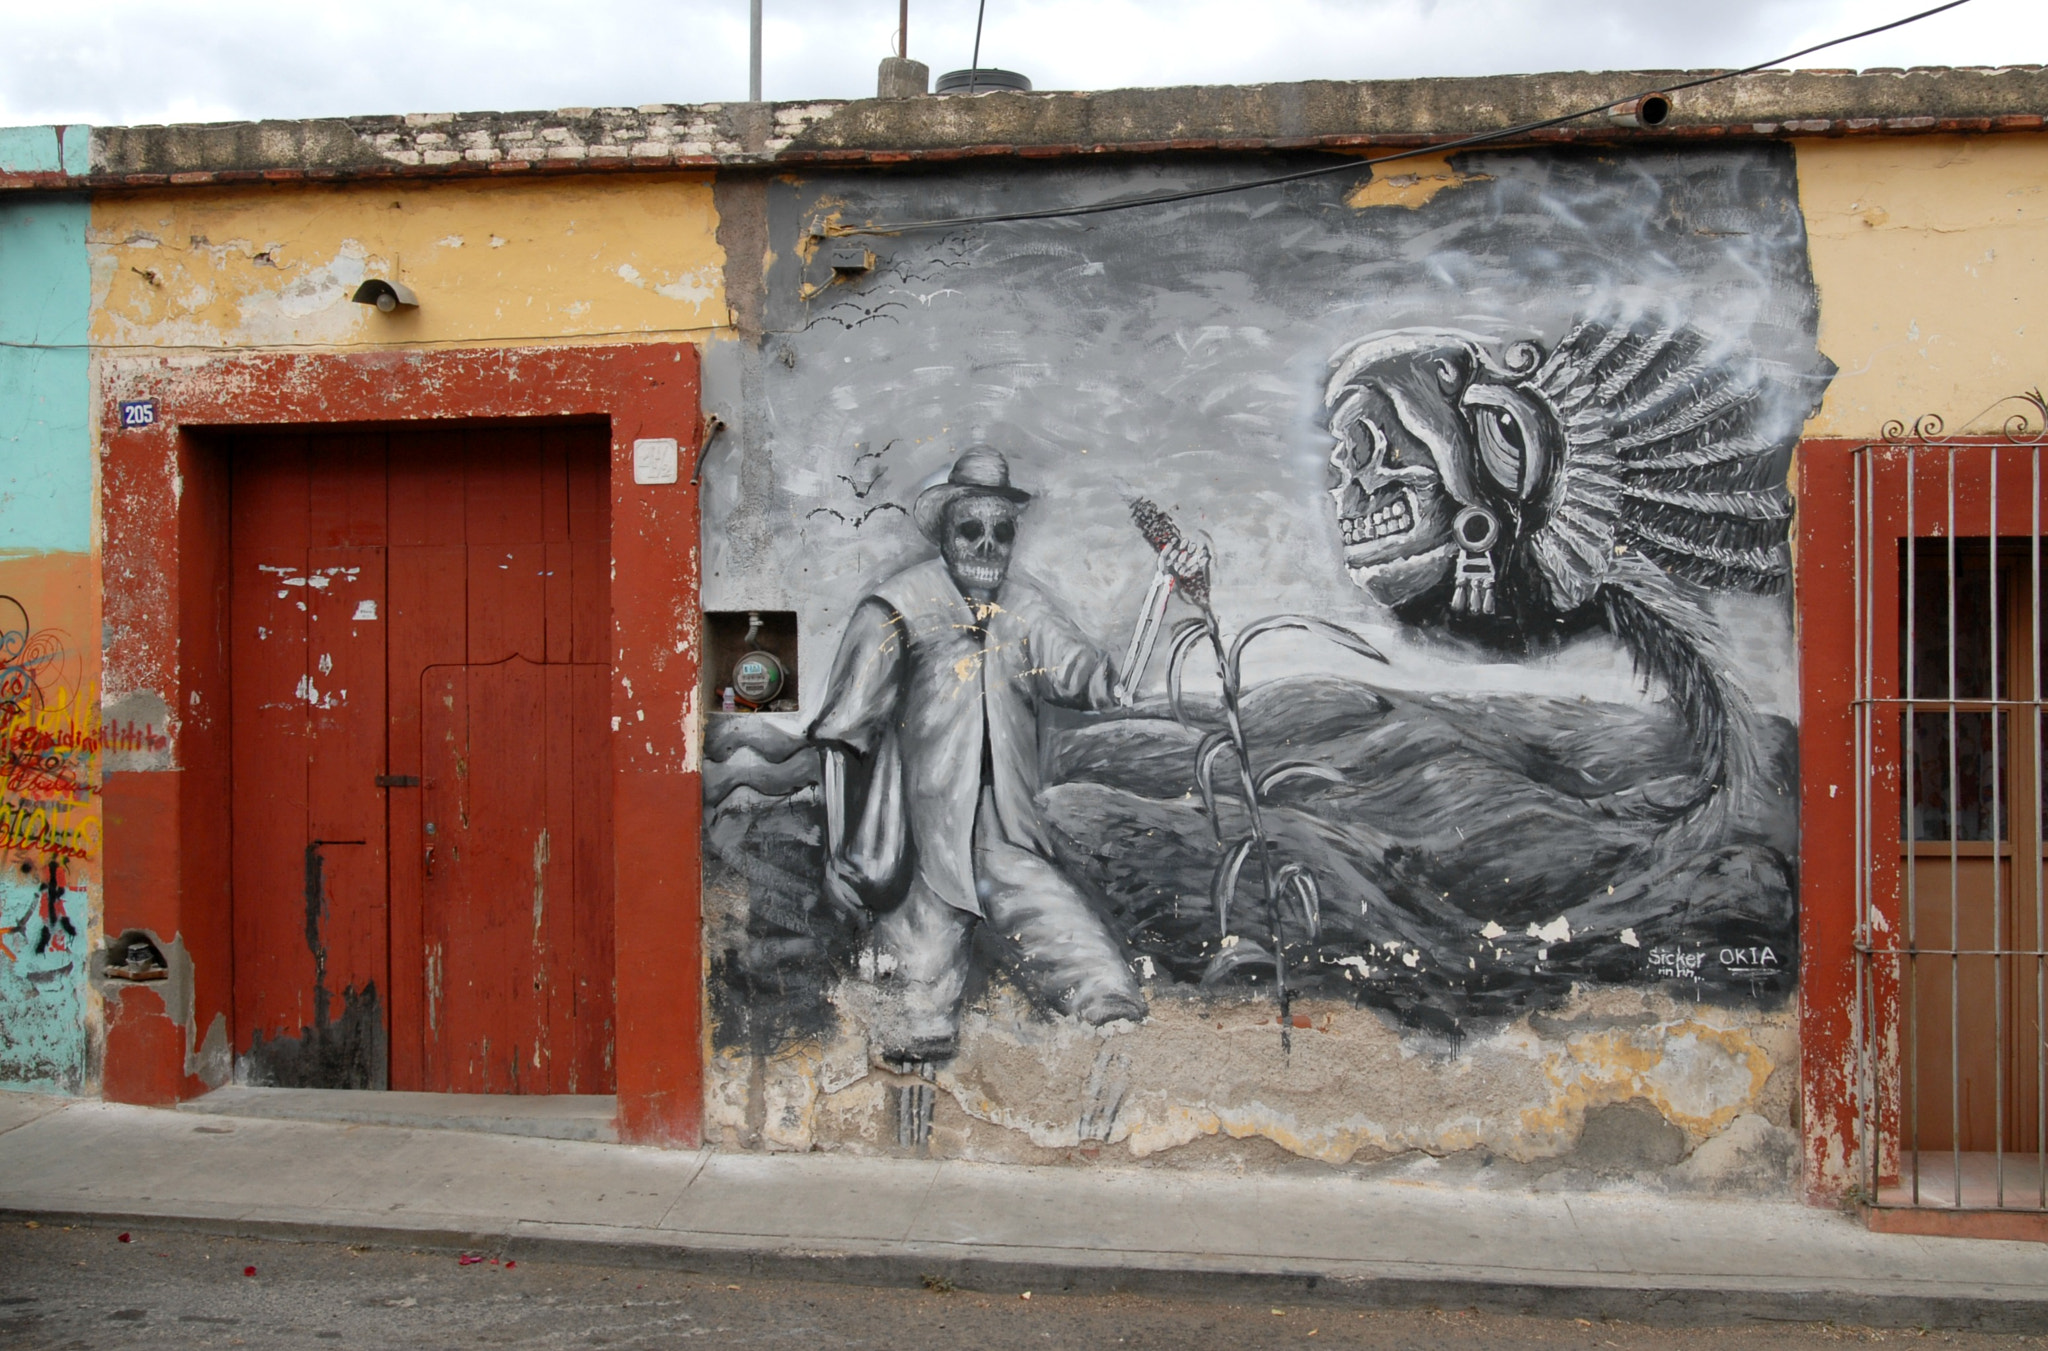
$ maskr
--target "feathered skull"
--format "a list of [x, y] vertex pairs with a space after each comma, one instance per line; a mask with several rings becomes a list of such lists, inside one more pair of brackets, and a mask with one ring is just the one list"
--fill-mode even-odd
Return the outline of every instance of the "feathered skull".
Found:
[[1362, 339], [1337, 353], [1326, 399], [1331, 412], [1333, 488], [1347, 567], [1355, 582], [1384, 604], [1400, 607], [1449, 584], [1454, 608], [1490, 612], [1494, 609], [1492, 552], [1512, 545], [1530, 518], [1544, 513], [1564, 441], [1560, 412], [1525, 382], [1541, 354], [1528, 342], [1498, 348], [1477, 336], [1453, 331], [1399, 330]]
[[1453, 330], [1400, 329], [1369, 335], [1335, 354], [1327, 390], [1333, 486], [1345, 564], [1356, 584], [1411, 623], [1463, 619], [1482, 641], [1521, 646], [1591, 627], [1607, 629], [1629, 650], [1640, 671], [1663, 682], [1678, 702], [1701, 750], [1703, 793], [1745, 772], [1741, 735], [1748, 705], [1713, 654], [1717, 629], [1703, 602], [1707, 589], [1777, 592], [1789, 577], [1787, 466], [1799, 424], [1771, 394], [1774, 368], [1688, 324], [1653, 314], [1582, 320], [1553, 345], [1495, 340]]
[[1499, 341], [1451, 330], [1403, 329], [1371, 335], [1337, 352], [1327, 390], [1333, 485], [1346, 565], [1355, 582], [1384, 604], [1406, 611], [1501, 612], [1528, 623], [1585, 606], [1607, 582], [1644, 571], [1710, 587], [1769, 592], [1782, 586], [1789, 569], [1784, 465], [1795, 430], [1767, 430], [1766, 372], [1759, 361], [1714, 342], [1696, 328], [1649, 316], [1625, 322], [1586, 319], [1548, 349], [1530, 341]]

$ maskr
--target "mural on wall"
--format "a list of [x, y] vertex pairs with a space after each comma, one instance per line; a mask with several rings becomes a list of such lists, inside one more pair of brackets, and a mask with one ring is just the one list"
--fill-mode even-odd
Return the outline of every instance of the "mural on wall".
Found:
[[83, 1080], [85, 1053], [76, 1018], [91, 940], [81, 872], [98, 856], [100, 832], [96, 767], [100, 738], [97, 710], [61, 631], [35, 627], [24, 603], [12, 596], [0, 595], [0, 805], [0, 1006], [11, 1011], [0, 1023], [0, 1080], [75, 1090]]
[[1767, 376], [1756, 360], [1665, 314], [1625, 321], [1581, 319], [1550, 350], [1531, 341], [1497, 342], [1462, 333], [1406, 330], [1369, 336], [1338, 353], [1327, 393], [1345, 566], [1361, 589], [1411, 623], [1455, 626], [1494, 646], [1521, 653], [1595, 627], [1613, 633], [1644, 675], [1661, 686], [1698, 750], [1696, 785], [1682, 809], [1737, 799], [1749, 785], [1754, 734], [1747, 698], [1726, 674], [1702, 598], [1714, 589], [1781, 594], [1789, 579], [1787, 451], [1768, 425]]
[[[1063, 874], [1039, 809], [1038, 720], [1044, 705], [1099, 711], [1120, 702], [1110, 659], [1082, 635], [1047, 593], [1008, 572], [1021, 513], [1032, 495], [1012, 484], [1004, 456], [979, 446], [961, 455], [945, 482], [920, 492], [911, 517], [941, 555], [887, 576], [858, 606], [841, 643], [822, 711], [807, 735], [823, 754], [823, 894], [846, 919], [867, 930], [874, 976], [889, 992], [876, 1033], [886, 1057], [902, 1061], [949, 1058], [957, 1048], [959, 1009], [970, 973], [972, 933], [985, 927], [1005, 969], [1047, 1006], [1091, 1024], [1144, 1017], [1146, 1005], [1122, 941], [1102, 912]], [[1202, 551], [1182, 545], [1170, 560], [1171, 576], [1200, 579]], [[859, 779], [849, 795], [849, 764]]]
[[[763, 1052], [861, 1017], [884, 1060], [943, 1061], [957, 1053], [960, 1013], [1005, 981], [1051, 1019], [1142, 1023], [1163, 999], [1274, 999], [1283, 1039], [1301, 999], [1343, 999], [1446, 1037], [1556, 1005], [1577, 986], [1634, 985], [1724, 1004], [1776, 1004], [1796, 967], [1794, 738], [1786, 474], [1799, 428], [1827, 384], [1789, 154], [1766, 148], [1615, 158], [1560, 152], [1462, 156], [1423, 194], [1291, 184], [1129, 213], [876, 238], [877, 267], [847, 284], [770, 273], [769, 336], [752, 378], [774, 429], [707, 509], [707, 593], [797, 595], [809, 647], [801, 716], [713, 718], [706, 745], [716, 1043]], [[778, 189], [770, 225], [948, 216], [1156, 187], [1151, 176], [1018, 172], [901, 186], [855, 177]], [[1192, 184], [1271, 171], [1263, 164], [1178, 171]]]

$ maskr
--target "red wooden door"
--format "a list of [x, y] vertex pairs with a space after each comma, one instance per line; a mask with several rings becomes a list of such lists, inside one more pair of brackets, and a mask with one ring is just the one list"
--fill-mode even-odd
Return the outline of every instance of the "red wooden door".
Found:
[[236, 1046], [254, 1083], [502, 1092], [610, 1092], [613, 1082], [608, 674], [609, 604], [608, 448], [604, 431], [580, 428], [253, 437], [233, 468]]
[[253, 438], [236, 459], [232, 489], [232, 732], [237, 1049], [253, 1082], [286, 1086], [383, 1087], [387, 1074], [383, 1001], [388, 990], [385, 804], [375, 778], [382, 770], [385, 676], [384, 440], [380, 436], [312, 437], [300, 434]]
[[607, 913], [579, 902], [592, 891], [609, 892], [608, 762], [576, 730], [579, 710], [605, 705], [607, 668], [593, 664], [539, 664], [518, 655], [495, 664], [437, 666], [426, 672], [422, 717], [425, 949], [428, 975], [424, 1083], [442, 1091], [575, 1093], [610, 1084], [610, 990], [590, 977], [612, 937]]

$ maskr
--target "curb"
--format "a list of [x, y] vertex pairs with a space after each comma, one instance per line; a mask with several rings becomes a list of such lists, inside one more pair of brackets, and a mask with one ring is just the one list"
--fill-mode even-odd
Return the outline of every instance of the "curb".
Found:
[[1486, 1312], [1685, 1326], [1796, 1322], [2020, 1333], [2048, 1332], [2048, 1289], [2034, 1299], [1981, 1294], [1866, 1293], [1830, 1287], [1786, 1288], [1693, 1284], [1624, 1273], [1609, 1284], [1594, 1280], [1334, 1273], [1302, 1267], [1149, 1263], [1122, 1265], [1021, 1258], [987, 1246], [927, 1247], [871, 1252], [810, 1249], [775, 1241], [737, 1239], [728, 1247], [513, 1232], [503, 1228], [443, 1228], [0, 1206], [0, 1223], [36, 1222], [98, 1228], [132, 1228], [297, 1243], [360, 1244], [446, 1252], [483, 1249], [518, 1260], [671, 1270], [709, 1275], [889, 1287], [919, 1287], [930, 1276], [964, 1289], [997, 1292], [1026, 1290], [1091, 1295], [1127, 1293], [1239, 1302], [1303, 1301], [1355, 1308], [1470, 1308]]

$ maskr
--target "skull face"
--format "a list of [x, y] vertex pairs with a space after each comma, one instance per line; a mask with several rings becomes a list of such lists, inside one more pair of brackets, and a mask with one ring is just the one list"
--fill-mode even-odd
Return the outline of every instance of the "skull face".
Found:
[[1521, 521], [1539, 505], [1551, 478], [1560, 438], [1554, 414], [1518, 377], [1534, 364], [1533, 354], [1510, 346], [1506, 362], [1480, 338], [1458, 333], [1405, 330], [1374, 336], [1339, 354], [1329, 389], [1332, 483], [1347, 568], [1355, 583], [1384, 605], [1399, 607], [1452, 580], [1462, 546], [1454, 528], [1461, 512], [1474, 507], [1503, 522]]
[[1019, 505], [994, 495], [972, 495], [958, 498], [947, 507], [941, 550], [955, 583], [964, 590], [992, 594], [1003, 585], [1013, 550]]
[[1457, 393], [1470, 379], [1476, 358], [1464, 344], [1399, 334], [1400, 341], [1383, 340], [1355, 350], [1332, 384], [1332, 496], [1339, 520], [1344, 562], [1354, 581], [1383, 605], [1398, 606], [1450, 579], [1458, 549], [1451, 528], [1461, 506], [1445, 480], [1458, 477], [1468, 433], [1456, 406]]

